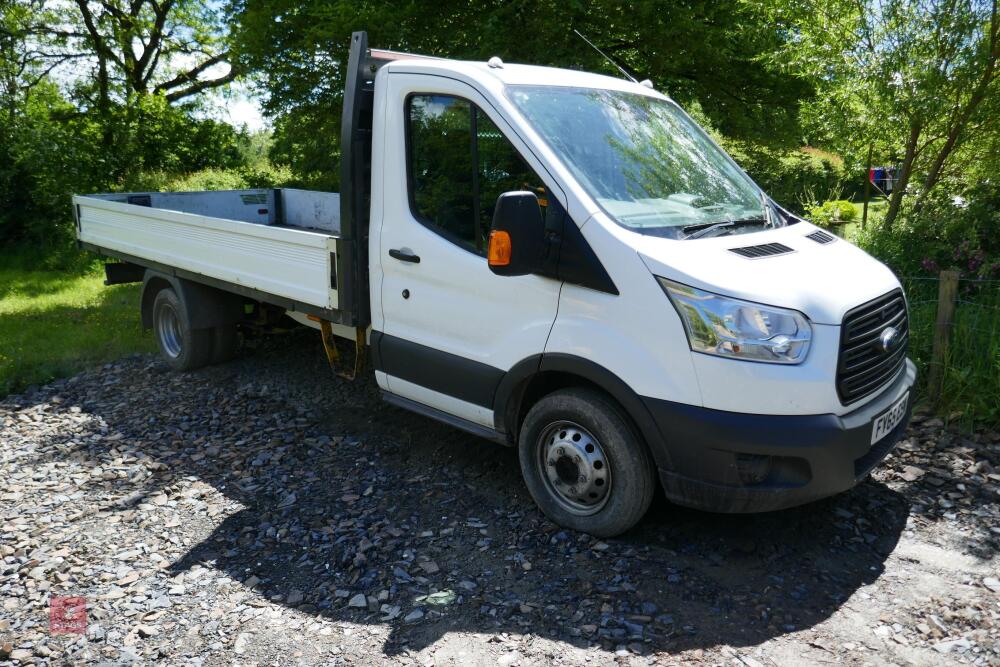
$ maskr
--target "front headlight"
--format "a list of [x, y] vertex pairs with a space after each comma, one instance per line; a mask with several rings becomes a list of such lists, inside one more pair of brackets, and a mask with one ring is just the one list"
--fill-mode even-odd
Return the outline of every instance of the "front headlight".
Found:
[[715, 294], [658, 277], [659, 282], [678, 312], [684, 325], [691, 349], [698, 352], [739, 359], [772, 363], [797, 364], [805, 359], [811, 339], [811, 326], [803, 315], [795, 311], [758, 304]]

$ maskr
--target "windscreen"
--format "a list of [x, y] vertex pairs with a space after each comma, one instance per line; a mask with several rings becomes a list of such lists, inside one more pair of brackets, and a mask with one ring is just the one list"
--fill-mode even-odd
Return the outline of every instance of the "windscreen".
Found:
[[743, 174], [692, 120], [671, 102], [649, 96], [613, 90], [546, 86], [511, 86], [507, 92], [512, 101], [596, 201], [615, 221], [634, 232], [683, 239], [709, 227], [766, 226], [768, 218], [761, 190]]

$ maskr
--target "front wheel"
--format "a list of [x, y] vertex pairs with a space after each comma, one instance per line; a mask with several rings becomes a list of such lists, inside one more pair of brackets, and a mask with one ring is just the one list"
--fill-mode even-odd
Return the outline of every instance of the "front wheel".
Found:
[[655, 488], [655, 467], [647, 449], [622, 409], [605, 395], [591, 389], [573, 388], [558, 391], [543, 397], [529, 412], [521, 429], [519, 441], [519, 456], [522, 473], [529, 491], [541, 510], [553, 521], [562, 526], [601, 537], [610, 537], [625, 532], [640, 520], [651, 503]]

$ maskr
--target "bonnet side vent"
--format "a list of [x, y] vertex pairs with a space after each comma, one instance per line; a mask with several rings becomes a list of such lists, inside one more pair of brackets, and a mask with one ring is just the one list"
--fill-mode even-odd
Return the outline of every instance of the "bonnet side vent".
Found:
[[826, 244], [831, 242], [835, 240], [834, 236], [823, 231], [818, 230], [806, 235], [806, 237], [820, 244]]
[[784, 254], [793, 252], [793, 249], [777, 242], [758, 245], [734, 248], [728, 249], [732, 252], [747, 258], [753, 259], [776, 255]]

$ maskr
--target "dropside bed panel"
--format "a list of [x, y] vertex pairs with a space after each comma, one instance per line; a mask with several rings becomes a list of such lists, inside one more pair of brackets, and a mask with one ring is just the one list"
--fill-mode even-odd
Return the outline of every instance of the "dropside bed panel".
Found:
[[[229, 284], [325, 310], [338, 310], [340, 306], [336, 273], [337, 236], [330, 232], [270, 224], [265, 220], [240, 220], [152, 207], [153, 202], [179, 207], [183, 205], [204, 211], [225, 211], [228, 204], [234, 206], [233, 195], [260, 193], [266, 201], [253, 209], [253, 214], [262, 217], [274, 214], [274, 190], [228, 192], [229, 198], [195, 197], [183, 198], [180, 193], [138, 193], [73, 197], [81, 243], [121, 256], [181, 270], [185, 273], [210, 278], [216, 283]], [[330, 198], [314, 197], [296, 213], [297, 217], [321, 216]], [[132, 204], [121, 202], [156, 194], [162, 195], [162, 199], [139, 200]], [[216, 193], [182, 193], [194, 195], [212, 195]], [[271, 209], [268, 213], [256, 212], [265, 208]]]

